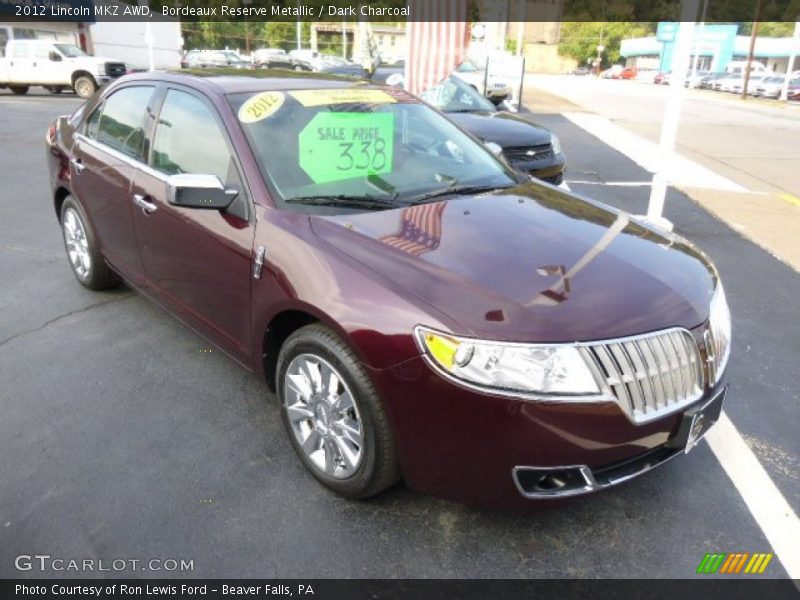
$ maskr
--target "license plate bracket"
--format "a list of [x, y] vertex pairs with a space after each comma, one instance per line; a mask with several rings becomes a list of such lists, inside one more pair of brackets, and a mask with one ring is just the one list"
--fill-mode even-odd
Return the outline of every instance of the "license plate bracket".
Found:
[[717, 392], [710, 400], [699, 406], [685, 412], [677, 434], [668, 445], [677, 448], [682, 448], [686, 454], [693, 449], [720, 417], [727, 388], [727, 386]]

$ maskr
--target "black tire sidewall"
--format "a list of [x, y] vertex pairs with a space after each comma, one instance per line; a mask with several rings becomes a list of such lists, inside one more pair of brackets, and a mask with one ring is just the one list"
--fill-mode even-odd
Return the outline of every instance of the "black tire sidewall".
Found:
[[[350, 357], [325, 343], [323, 336], [315, 335], [319, 330], [315, 331], [305, 328], [289, 338], [280, 351], [277, 367], [277, 383], [276, 392], [280, 406], [282, 420], [288, 436], [298, 456], [306, 467], [322, 484], [343, 496], [354, 498], [362, 498], [381, 490], [372, 490], [380, 458], [376, 436], [377, 432], [374, 410], [374, 403], [379, 401], [376, 393], [362, 367]], [[357, 470], [352, 476], [345, 479], [336, 479], [321, 471], [303, 451], [295, 436], [290, 423], [283, 396], [284, 383], [288, 366], [294, 357], [306, 353], [314, 354], [324, 359], [332, 365], [344, 379], [354, 398], [361, 423], [364, 442], [362, 460]]]

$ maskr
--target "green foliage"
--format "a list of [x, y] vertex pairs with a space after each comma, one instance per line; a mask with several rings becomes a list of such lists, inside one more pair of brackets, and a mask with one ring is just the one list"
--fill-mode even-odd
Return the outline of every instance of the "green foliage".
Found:
[[585, 65], [588, 59], [596, 59], [598, 45], [605, 46], [602, 57], [603, 66], [618, 63], [620, 59], [620, 44], [622, 39], [654, 35], [657, 23], [607, 22], [567, 22], [562, 25], [559, 47], [559, 54], [573, 58], [581, 65]]

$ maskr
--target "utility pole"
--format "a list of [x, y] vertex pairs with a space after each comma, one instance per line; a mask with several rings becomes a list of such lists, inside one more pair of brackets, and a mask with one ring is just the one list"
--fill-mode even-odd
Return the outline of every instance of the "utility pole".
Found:
[[524, 41], [524, 35], [526, 23], [525, 18], [527, 0], [518, 0], [517, 28], [516, 55], [517, 57], [522, 56], [522, 48]]
[[787, 70], [786, 75], [779, 100], [786, 101], [788, 98], [788, 92], [790, 81], [792, 77], [794, 63], [798, 52], [798, 47], [800, 44], [800, 22], [796, 22], [795, 25], [794, 34], [792, 40], [792, 45], [787, 65]]
[[346, 20], [342, 20], [342, 58], [347, 61], [347, 33]]
[[[662, 123], [659, 146], [660, 155], [657, 170], [652, 178], [651, 190], [646, 218], [650, 222], [664, 229], [672, 230], [673, 224], [663, 217], [663, 212], [670, 168], [673, 162], [674, 149], [679, 121], [681, 105], [685, 90], [684, 85], [670, 85]], [[683, 0], [679, 25], [672, 58], [672, 73], [686, 73], [689, 69], [691, 45], [698, 9], [699, 0]]]
[[[689, 83], [689, 87], [694, 88], [696, 87], [696, 76], [699, 58], [699, 49], [696, 43], [694, 45], [694, 57], [691, 75]], [[703, 0], [703, 7], [700, 25], [700, 32], [698, 37], [702, 43], [704, 35], [706, 17], [707, 17], [708, 0]]]
[[753, 23], [750, 42], [748, 58], [744, 78], [741, 99], [746, 101], [750, 76], [751, 65], [753, 60], [755, 43], [763, 11], [764, 0], [757, 0], [755, 19]]
[[[302, 49], [301, 39], [302, 33], [302, 26], [299, 15], [298, 16], [296, 26], [296, 41], [297, 51]], [[297, 7], [298, 15], [300, 14], [300, 10], [301, 6], [300, 4], [300, 0], [297, 0]]]

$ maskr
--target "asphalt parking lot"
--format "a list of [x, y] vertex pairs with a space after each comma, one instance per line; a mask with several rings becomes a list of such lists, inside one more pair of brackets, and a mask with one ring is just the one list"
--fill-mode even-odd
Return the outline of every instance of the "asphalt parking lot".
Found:
[[[89, 292], [76, 283], [67, 263], [50, 197], [44, 157], [44, 134], [50, 120], [79, 106], [75, 96], [32, 95], [17, 98], [0, 90], [4, 118], [0, 131], [0, 411], [0, 577], [71, 575], [67, 573], [18, 572], [14, 567], [15, 555], [44, 553], [65, 558], [193, 559], [193, 577], [643, 577], [690, 578], [706, 552], [771, 552], [770, 544], [707, 444], [639, 479], [600, 494], [556, 505], [536, 504], [523, 513], [480, 510], [423, 496], [400, 485], [375, 499], [361, 503], [341, 499], [323, 489], [303, 469], [284, 434], [277, 405], [264, 384], [157, 307], [125, 287], [106, 293]], [[800, 275], [705, 212], [683, 194], [671, 190], [665, 210], [679, 232], [700, 245], [719, 266], [735, 322], [726, 411], [795, 512], [800, 510], [798, 407], [800, 392], [798, 306]], [[605, 181], [640, 181], [650, 178], [640, 167], [557, 114], [536, 118], [559, 134], [569, 161], [567, 180], [596, 180], [599, 185], [575, 184], [572, 189], [638, 214], [645, 211], [648, 188], [604, 186]], [[786, 577], [780, 562], [774, 559], [766, 576]], [[159, 576], [182, 574], [128, 572], [113, 575]]]

